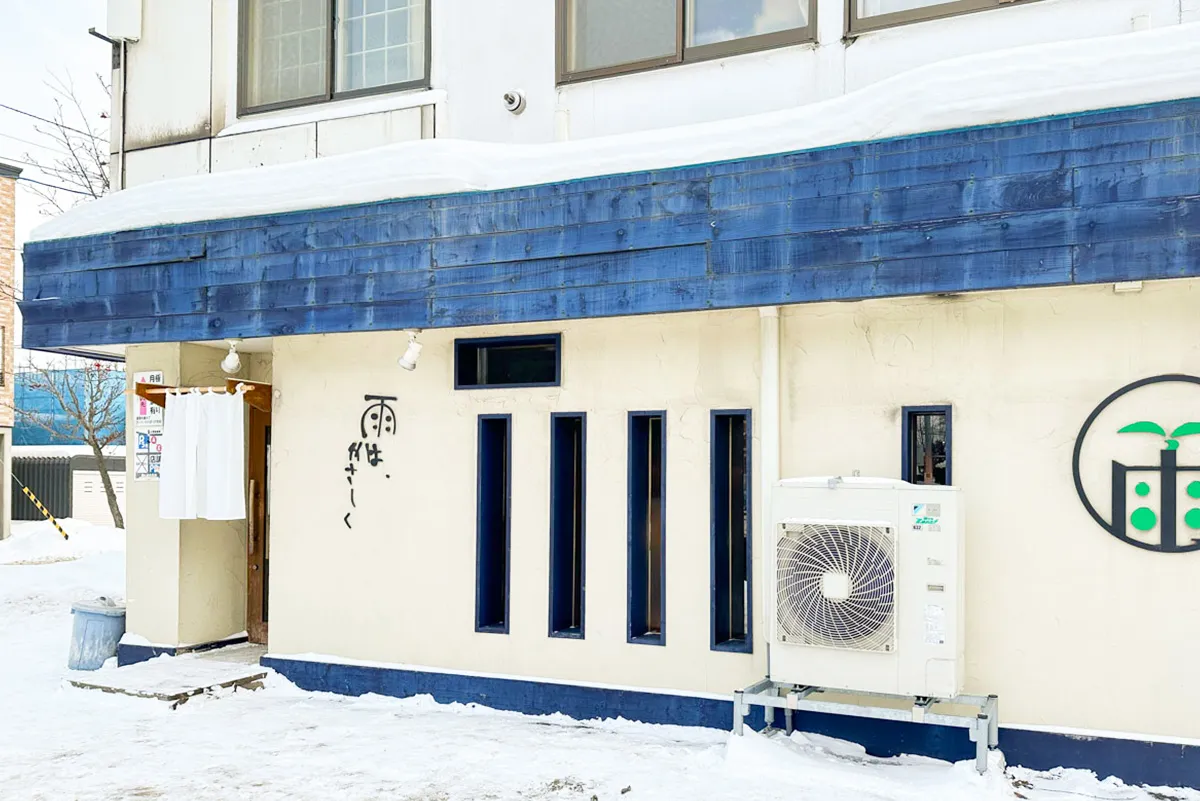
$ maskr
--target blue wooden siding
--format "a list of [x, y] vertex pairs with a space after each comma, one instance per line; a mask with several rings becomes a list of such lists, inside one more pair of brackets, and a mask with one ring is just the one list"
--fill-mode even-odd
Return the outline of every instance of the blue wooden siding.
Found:
[[25, 342], [32, 347], [171, 341], [521, 322], [1200, 275], [1200, 100], [1186, 100], [696, 166], [601, 177], [518, 189], [411, 199], [328, 209], [152, 228], [75, 239], [32, 243], [25, 247]]

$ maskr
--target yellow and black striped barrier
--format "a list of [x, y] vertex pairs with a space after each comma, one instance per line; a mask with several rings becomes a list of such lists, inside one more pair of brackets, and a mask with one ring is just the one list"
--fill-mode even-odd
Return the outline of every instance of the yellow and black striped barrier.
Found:
[[67, 533], [49, 511], [45, 507], [29, 488], [24, 485], [14, 474], [13, 479], [20, 487], [22, 491], [32, 502], [36, 507], [57, 529], [64, 539], [70, 539]]

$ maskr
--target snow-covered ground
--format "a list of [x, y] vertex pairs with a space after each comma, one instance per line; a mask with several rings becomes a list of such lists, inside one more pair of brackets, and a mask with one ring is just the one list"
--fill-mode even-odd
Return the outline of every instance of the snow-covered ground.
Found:
[[[8, 540], [0, 540], [0, 565], [17, 565], [68, 561], [94, 554], [120, 552], [122, 569], [111, 578], [114, 588], [121, 589], [124, 582], [123, 559], [125, 536], [123, 531], [107, 526], [97, 526], [85, 521], [67, 519], [58, 521], [70, 537], [66, 539], [48, 522], [13, 522], [13, 535]], [[52, 587], [61, 582], [62, 576], [33, 574]], [[0, 600], [3, 600], [6, 583], [0, 581]], [[88, 573], [87, 568], [82, 568], [84, 574]], [[62, 587], [67, 591], [73, 587]]]
[[427, 698], [401, 700], [372, 696], [356, 698], [304, 692], [272, 673], [264, 690], [197, 698], [173, 711], [164, 703], [72, 688], [64, 683], [71, 622], [69, 603], [78, 598], [123, 596], [124, 564], [122, 532], [68, 521], [69, 544], [46, 523], [14, 524], [14, 536], [0, 546], [0, 799], [32, 799], [404, 799], [408, 801], [457, 801], [461, 799], [628, 799], [687, 799], [957, 801], [1092, 798], [1126, 801], [1200, 798], [1200, 792], [1133, 788], [1076, 771], [1043, 774], [995, 769], [980, 778], [968, 762], [955, 765], [919, 758], [875, 760], [848, 743], [798, 734], [790, 740], [751, 734], [739, 739], [720, 731], [621, 722], [579, 722], [561, 716], [531, 717], [458, 705], [439, 705]]

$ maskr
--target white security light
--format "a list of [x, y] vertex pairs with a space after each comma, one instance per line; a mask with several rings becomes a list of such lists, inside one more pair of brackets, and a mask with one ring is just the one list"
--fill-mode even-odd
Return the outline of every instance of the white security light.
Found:
[[241, 367], [241, 360], [236, 348], [241, 340], [228, 340], [229, 344], [229, 352], [222, 360], [220, 364], [222, 370], [229, 374], [234, 374], [240, 371]]
[[403, 369], [409, 371], [415, 370], [423, 346], [417, 340], [417, 335], [421, 332], [417, 329], [415, 330], [408, 330], [409, 344], [404, 354], [398, 361], [398, 365]]

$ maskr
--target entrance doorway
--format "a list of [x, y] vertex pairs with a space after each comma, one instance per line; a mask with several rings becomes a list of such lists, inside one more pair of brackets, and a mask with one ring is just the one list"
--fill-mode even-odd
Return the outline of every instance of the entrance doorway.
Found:
[[250, 642], [265, 644], [267, 640], [269, 597], [269, 577], [270, 547], [268, 501], [271, 425], [271, 413], [251, 407], [249, 411], [248, 454], [248, 494], [249, 506], [247, 516], [247, 634]]

